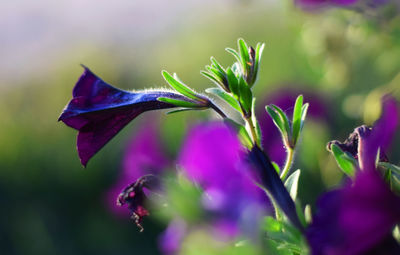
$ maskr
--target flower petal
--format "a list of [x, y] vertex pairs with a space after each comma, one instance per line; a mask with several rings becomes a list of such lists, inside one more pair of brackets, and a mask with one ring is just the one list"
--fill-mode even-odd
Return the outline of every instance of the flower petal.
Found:
[[[400, 222], [400, 198], [393, 194], [380, 177], [376, 171], [362, 171], [357, 175], [353, 185], [350, 183], [342, 189], [335, 190], [327, 193], [322, 196], [318, 203], [318, 213], [314, 215], [312, 223], [307, 230], [307, 237], [312, 250], [312, 255], [327, 254], [334, 255], [344, 254], [349, 255], [364, 254], [368, 251], [375, 250], [377, 246], [383, 249], [382, 244], [386, 243], [387, 239], [391, 232], [395, 224]], [[396, 253], [387, 253], [390, 254], [398, 254]]]

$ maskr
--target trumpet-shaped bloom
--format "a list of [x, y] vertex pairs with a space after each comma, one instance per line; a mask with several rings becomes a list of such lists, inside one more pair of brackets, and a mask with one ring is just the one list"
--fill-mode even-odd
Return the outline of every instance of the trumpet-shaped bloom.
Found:
[[353, 184], [349, 184], [341, 189], [329, 192], [323, 195], [318, 202], [318, 213], [314, 215], [312, 223], [307, 230], [307, 237], [312, 250], [312, 255], [335, 255], [384, 254], [399, 254], [400, 248], [391, 235], [392, 230], [395, 224], [400, 222], [400, 198], [393, 194], [389, 188], [383, 181], [376, 171], [360, 171]]
[[379, 175], [375, 165], [377, 154], [380, 148], [386, 148], [398, 125], [398, 112], [396, 101], [390, 97], [384, 97], [383, 102], [383, 112], [381, 117], [371, 129], [365, 126], [358, 127], [344, 144], [336, 142], [343, 150], [348, 152], [358, 159], [361, 170], [356, 177], [353, 184], [349, 184], [341, 189], [329, 192], [322, 196], [318, 205], [319, 212], [313, 217], [313, 222], [307, 230], [307, 236], [314, 255], [337, 255], [342, 254], [346, 255], [367, 254], [400, 254], [400, 248], [391, 235], [394, 225], [400, 222], [400, 198], [393, 193]]
[[184, 96], [168, 91], [146, 91], [130, 92], [118, 89], [113, 87], [102, 80], [85, 67], [84, 72], [73, 89], [73, 97], [62, 113], [59, 119], [69, 126], [79, 131], [77, 141], [78, 153], [82, 164], [85, 166], [90, 158], [96, 153], [125, 126], [132, 120], [140, 114], [146, 111], [177, 107], [172, 104], [156, 100], [160, 97], [189, 101]]

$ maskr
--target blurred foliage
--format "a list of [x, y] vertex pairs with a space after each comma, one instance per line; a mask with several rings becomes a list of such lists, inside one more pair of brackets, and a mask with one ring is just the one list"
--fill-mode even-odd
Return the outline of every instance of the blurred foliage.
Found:
[[[320, 14], [305, 14], [289, 5], [264, 5], [260, 9], [256, 4], [233, 1], [229, 10], [212, 15], [205, 11], [200, 19], [146, 44], [132, 45], [116, 40], [108, 46], [80, 45], [61, 53], [58, 62], [43, 66], [44, 74], [34, 77], [25, 77], [20, 84], [4, 84], [0, 88], [0, 201], [3, 205], [0, 214], [0, 250], [5, 254], [157, 254], [157, 236], [165, 226], [165, 222], [146, 219], [144, 233], [139, 233], [132, 221], [112, 215], [105, 206], [104, 194], [116, 179], [121, 167], [120, 161], [129, 135], [140, 122], [141, 117], [122, 132], [93, 158], [86, 170], [80, 166], [75, 147], [76, 132], [57, 122], [57, 117], [71, 96], [71, 90], [82, 70], [78, 63], [83, 63], [112, 84], [125, 89], [139, 89], [151, 86], [166, 86], [159, 72], [164, 69], [177, 73], [186, 83], [200, 91], [210, 82], [197, 72], [209, 63], [209, 56], [213, 55], [225, 66], [232, 61], [232, 56], [220, 50], [228, 46], [234, 48], [237, 37], [242, 37], [252, 44], [259, 41], [266, 43], [255, 94], [261, 99], [284, 84], [289, 88], [311, 88], [329, 99], [329, 110], [333, 113], [328, 123], [306, 122], [294, 168], [303, 168], [299, 190], [303, 204], [314, 202], [320, 192], [340, 183], [342, 174], [324, 147], [332, 139], [344, 140], [354, 127], [365, 121], [370, 124], [379, 116], [378, 102], [381, 95], [391, 91], [400, 100], [400, 17], [384, 23], [370, 20], [361, 14], [338, 10], [327, 10]], [[162, 134], [168, 153], [173, 156], [177, 154], [187, 127], [210, 117], [207, 111], [175, 114], [162, 119]], [[184, 239], [183, 254], [215, 254], [220, 244], [200, 229]], [[400, 149], [390, 152], [394, 164], [399, 164]], [[170, 189], [174, 196], [182, 196], [186, 192]], [[241, 248], [248, 254], [257, 254], [245, 245]], [[236, 254], [229, 247], [224, 254]], [[32, 59], [26, 65], [35, 65]], [[400, 141], [399, 133], [394, 144]]]

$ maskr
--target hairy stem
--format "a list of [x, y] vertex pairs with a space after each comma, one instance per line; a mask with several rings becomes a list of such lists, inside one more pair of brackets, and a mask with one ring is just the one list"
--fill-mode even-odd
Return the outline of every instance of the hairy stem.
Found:
[[294, 158], [294, 149], [293, 149], [288, 146], [286, 146], [287, 150], [287, 156], [284, 168], [283, 169], [280, 176], [282, 180], [285, 180], [287, 176], [290, 171], [290, 169], [292, 165]]

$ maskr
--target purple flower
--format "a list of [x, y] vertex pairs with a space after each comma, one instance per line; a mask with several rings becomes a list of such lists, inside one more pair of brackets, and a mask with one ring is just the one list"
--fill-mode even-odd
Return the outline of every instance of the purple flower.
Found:
[[174, 99], [190, 102], [190, 100], [185, 97], [175, 93], [167, 91], [153, 91], [131, 92], [121, 90], [113, 87], [103, 81], [89, 70], [86, 66], [84, 72], [73, 89], [73, 98], [65, 108], [59, 119], [69, 126], [79, 131], [77, 141], [78, 153], [82, 164], [85, 166], [90, 158], [96, 153], [125, 126], [132, 120], [140, 114], [146, 111], [176, 107], [169, 103], [157, 101], [159, 97]]
[[122, 163], [122, 171], [116, 182], [109, 190], [106, 194], [106, 202], [110, 210], [116, 215], [126, 216], [127, 210], [116, 205], [115, 201], [117, 196], [123, 189], [142, 176], [150, 174], [157, 175], [169, 164], [169, 160], [164, 154], [161, 144], [157, 127], [159, 123], [156, 118], [146, 118], [144, 125], [141, 126], [135, 135], [131, 139], [125, 151]]
[[382, 100], [382, 114], [379, 120], [378, 119], [372, 128], [363, 125], [356, 128], [352, 134], [342, 143], [336, 140], [328, 143], [327, 147], [329, 151], [332, 144], [336, 144], [344, 151], [348, 153], [358, 160], [360, 170], [366, 170], [375, 169], [375, 163], [378, 152], [380, 150], [379, 161], [388, 161], [385, 153], [396, 131], [399, 121], [399, 109], [396, 100], [390, 96], [385, 96]]
[[[190, 179], [198, 184], [204, 189], [206, 196], [204, 203], [206, 208], [214, 214], [218, 220], [215, 222], [224, 222], [228, 224], [219, 224], [217, 225], [231, 226], [228, 231], [232, 233], [232, 228], [249, 225], [253, 233], [258, 227], [258, 221], [268, 208], [269, 203], [265, 193], [254, 183], [251, 167], [246, 161], [246, 152], [242, 146], [234, 131], [223, 123], [213, 122], [199, 125], [192, 129], [187, 138], [183, 146], [179, 160], [180, 164]], [[245, 220], [246, 224], [242, 224]], [[243, 229], [246, 232], [250, 231]]]
[[295, 0], [295, 3], [300, 6], [306, 8], [319, 8], [327, 6], [347, 6], [352, 5], [360, 1], [361, 0]]
[[307, 230], [307, 236], [313, 255], [346, 255], [369, 254], [400, 254], [400, 248], [391, 235], [392, 230], [395, 224], [400, 222], [400, 198], [393, 194], [380, 177], [377, 171], [363, 171], [358, 173], [353, 184], [350, 183], [343, 188], [333, 191], [327, 193], [321, 197], [318, 203], [318, 213], [314, 215], [312, 223]]
[[[400, 222], [400, 198], [393, 194], [376, 171], [375, 163], [378, 151], [386, 148], [397, 127], [399, 114], [396, 102], [392, 97], [386, 96], [383, 100], [383, 114], [371, 129], [365, 126], [358, 127], [344, 144], [334, 141], [341, 148], [358, 159], [361, 170], [356, 177], [353, 184], [348, 184], [344, 188], [326, 193], [320, 200], [318, 204], [319, 210], [315, 216], [313, 222], [307, 230], [307, 237], [311, 247], [313, 255], [325, 254], [330, 255], [343, 254], [347, 255], [366, 254], [400, 254], [400, 247], [393, 239], [391, 232], [395, 224]], [[382, 152], [380, 158], [382, 159]]]

